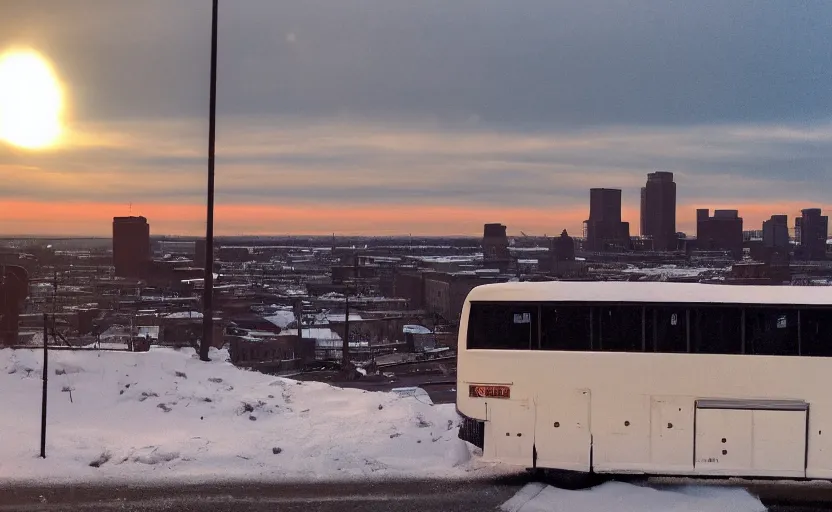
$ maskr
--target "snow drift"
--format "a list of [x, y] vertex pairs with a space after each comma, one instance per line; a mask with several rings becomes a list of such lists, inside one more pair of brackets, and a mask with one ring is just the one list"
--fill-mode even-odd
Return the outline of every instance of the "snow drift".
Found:
[[502, 512], [654, 512], [763, 512], [767, 509], [760, 500], [743, 489], [737, 488], [702, 486], [673, 486], [655, 487], [635, 485], [619, 482], [609, 482], [590, 489], [578, 491], [570, 491], [535, 483], [527, 485], [512, 498], [501, 506]]
[[200, 362], [192, 349], [155, 348], [146, 353], [50, 351], [48, 387], [47, 459], [38, 459], [40, 420], [42, 353], [32, 350], [0, 350], [0, 408], [0, 478], [8, 481], [94, 482], [99, 481], [166, 481], [170, 479], [215, 479], [304, 480], [398, 477], [461, 477], [476, 468], [467, 444], [457, 438], [459, 418], [453, 405], [433, 405], [414, 396], [336, 388], [322, 383], [299, 382], [241, 370], [227, 362], [228, 352], [212, 350], [210, 363]]

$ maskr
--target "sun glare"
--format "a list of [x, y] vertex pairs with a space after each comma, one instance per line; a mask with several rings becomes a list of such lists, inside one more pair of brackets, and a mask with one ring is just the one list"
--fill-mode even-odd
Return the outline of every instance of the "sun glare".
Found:
[[0, 139], [17, 146], [29, 149], [45, 148], [56, 143], [61, 134], [61, 117], [63, 106], [61, 86], [57, 77], [46, 59], [34, 51], [10, 51], [0, 55]]

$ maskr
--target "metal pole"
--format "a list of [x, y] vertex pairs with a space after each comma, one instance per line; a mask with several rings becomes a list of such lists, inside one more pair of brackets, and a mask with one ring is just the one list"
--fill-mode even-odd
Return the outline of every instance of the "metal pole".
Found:
[[48, 365], [48, 350], [47, 346], [48, 338], [48, 321], [47, 314], [43, 313], [43, 364], [42, 379], [43, 383], [42, 394], [42, 410], [41, 427], [40, 450], [40, 457], [45, 459], [46, 439], [47, 402]]
[[216, 89], [217, 67], [217, 34], [218, 0], [213, 0], [212, 19], [210, 90], [209, 127], [208, 162], [207, 214], [205, 250], [206, 254], [204, 274], [203, 307], [203, 331], [200, 348], [200, 360], [209, 361], [208, 352], [213, 340], [213, 260], [214, 188], [215, 148], [216, 118]]
[[349, 312], [349, 294], [348, 290], [345, 294], [345, 315], [344, 334], [344, 338], [342, 348], [342, 368], [346, 369], [348, 364], [349, 358]]

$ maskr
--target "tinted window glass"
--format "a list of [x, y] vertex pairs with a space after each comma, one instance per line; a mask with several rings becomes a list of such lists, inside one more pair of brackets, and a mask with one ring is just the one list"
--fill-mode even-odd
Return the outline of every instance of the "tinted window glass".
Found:
[[712, 354], [742, 354], [742, 312], [740, 308], [726, 307], [692, 307], [691, 312], [691, 346], [692, 352]]
[[543, 304], [540, 309], [541, 313], [541, 330], [540, 349], [547, 350], [585, 351], [591, 350], [590, 337], [590, 308], [586, 306], [548, 305]]
[[595, 309], [598, 319], [596, 324], [598, 328], [595, 334], [598, 340], [594, 347], [603, 351], [619, 351], [623, 352], [642, 351], [642, 314], [643, 308], [639, 306], [604, 306]]
[[772, 308], [746, 308], [745, 313], [745, 352], [749, 354], [764, 355], [798, 355], [798, 318], [797, 310], [787, 310]]
[[800, 311], [801, 339], [801, 355], [808, 356], [832, 356], [832, 311], [819, 309], [805, 309]]
[[467, 348], [474, 349], [502, 349], [527, 350], [538, 346], [538, 306], [531, 304], [508, 303], [504, 304], [488, 303], [472, 303], [470, 312], [467, 339]]
[[648, 308], [647, 315], [647, 342], [648, 351], [671, 353], [684, 353], [688, 351], [687, 332], [687, 321], [686, 308], [674, 308], [658, 307], [656, 308]]

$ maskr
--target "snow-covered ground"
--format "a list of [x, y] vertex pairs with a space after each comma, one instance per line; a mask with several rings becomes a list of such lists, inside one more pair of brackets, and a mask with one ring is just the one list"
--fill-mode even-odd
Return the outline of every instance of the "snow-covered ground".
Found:
[[318, 480], [329, 479], [406, 477], [468, 477], [497, 470], [472, 458], [470, 446], [457, 438], [458, 417], [453, 405], [433, 405], [423, 397], [337, 388], [321, 383], [299, 382], [235, 368], [227, 362], [228, 352], [212, 350], [210, 364], [199, 361], [192, 349], [155, 348], [146, 353], [51, 351], [48, 369], [47, 459], [38, 459], [39, 445], [42, 354], [35, 350], [0, 350], [0, 409], [0, 480], [9, 481], [91, 482], [100, 481], [131, 481], [154, 482], [196, 479]]
[[609, 482], [587, 490], [571, 491], [535, 483], [527, 485], [501, 507], [504, 512], [686, 512], [764, 512], [766, 508], [759, 499], [743, 489], [732, 487], [698, 486], [694, 485], [654, 487], [643, 485], [635, 485], [619, 482]]
[[289, 310], [276, 310], [273, 315], [265, 316], [265, 319], [271, 322], [280, 328], [283, 329], [287, 328], [289, 324], [295, 321], [295, 315], [293, 311]]
[[696, 277], [714, 269], [699, 267], [687, 267], [670, 264], [666, 264], [652, 267], [639, 267], [634, 265], [630, 265], [621, 271], [625, 273], [633, 273], [644, 274], [649, 276], [678, 277]]

